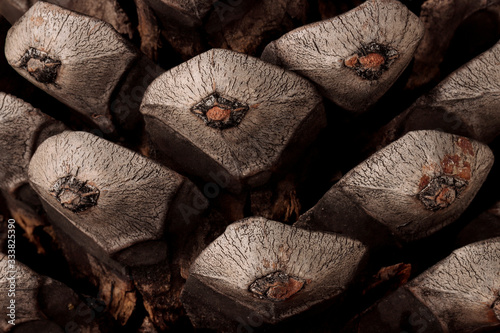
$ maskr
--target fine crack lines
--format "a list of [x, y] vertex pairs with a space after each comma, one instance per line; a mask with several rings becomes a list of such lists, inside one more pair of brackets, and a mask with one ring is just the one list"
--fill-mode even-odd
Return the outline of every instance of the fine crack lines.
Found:
[[[100, 31], [106, 27], [106, 26], [107, 25], [102, 22], [94, 22], [90, 21], [87, 27], [91, 30], [87, 32], [87, 40], [90, 41], [93, 36], [101, 36]], [[90, 23], [94, 23], [94, 24], [91, 29], [90, 28]]]
[[[66, 17], [64, 19], [55, 37], [50, 39], [48, 44], [46, 46], [47, 53], [51, 51], [50, 46], [52, 42], [52, 41], [56, 40], [61, 32], [65, 26], [66, 23], [69, 18], [70, 15], [69, 14], [65, 14]], [[59, 17], [54, 17], [54, 21], [56, 21], [56, 22], [60, 20]]]
[[315, 48], [318, 53], [318, 54], [322, 55], [322, 53], [315, 40], [313, 38], [312, 42]]
[[[219, 248], [219, 251], [215, 251], [218, 249], [214, 249], [213, 253], [215, 254], [219, 254], [222, 258], [228, 257], [226, 251], [226, 246], [223, 246], [230, 243], [231, 241], [228, 234], [223, 234], [224, 239], [220, 239], [220, 241], [217, 241], [213, 244]], [[205, 264], [209, 264], [211, 262], [208, 260], [206, 261], [204, 260], [201, 261]], [[221, 267], [224, 267], [227, 262], [226, 261], [222, 261]], [[235, 260], [230, 256], [228, 256], [233, 260]]]
[[455, 252], [438, 266], [431, 270], [428, 276], [424, 277], [423, 284], [428, 289], [433, 290], [442, 294], [457, 295], [454, 297], [462, 299], [467, 298], [473, 302], [478, 302], [478, 293], [484, 299], [492, 298], [488, 290], [487, 294], [482, 293], [482, 289], [477, 287], [483, 286], [486, 280], [483, 279], [484, 271], [478, 272], [470, 262], [468, 258], [472, 258], [476, 256], [482, 256], [482, 253], [469, 252], [467, 247]]
[[[146, 168], [141, 170], [140, 171], [139, 173], [135, 173], [132, 179], [133, 180], [137, 182], [139, 182], [143, 180], [149, 180], [154, 178], [152, 177], [151, 176], [158, 171], [152, 168], [148, 171], [147, 172]], [[131, 161], [129, 161], [129, 164], [131, 164]], [[129, 169], [132, 170], [132, 168]]]
[[[411, 19], [412, 15], [412, 13], [408, 10], [406, 10], [406, 18], [404, 19], [405, 23], [404, 27], [401, 34], [399, 34], [400, 37], [398, 43], [399, 44], [401, 45], [406, 37], [408, 32], [408, 25]], [[416, 35], [415, 39], [419, 39]], [[401, 47], [400, 48], [401, 50]]]
[[[0, 106], [0, 110], [2, 110], [3, 111], [4, 107], [7, 102], [7, 99], [10, 99], [7, 94], [0, 92], [0, 98], [1, 96], [0, 102], [1, 100]], [[14, 112], [17, 108], [13, 107], [12, 108], [8, 107], [6, 107], [7, 110], [12, 112], [1, 112], [0, 115], [0, 119], [9, 115], [13, 114]], [[14, 104], [13, 102], [12, 104]]]
[[[346, 38], [346, 40], [352, 40], [353, 42], [358, 40], [354, 37], [354, 36], [351, 30], [347, 28], [347, 26], [345, 22], [344, 21], [342, 16], [339, 16], [337, 17], [341, 24], [343, 26], [347, 33], [351, 35], [352, 39], [350, 39]], [[342, 45], [342, 49], [347, 50], [351, 49], [344, 41], [342, 38], [338, 38], [337, 41]], [[334, 30], [337, 30], [338, 29], [334, 23], [332, 21], [332, 23]], [[339, 35], [342, 36], [342, 35], [343, 34]]]
[[[240, 161], [236, 152], [239, 148], [237, 147], [233, 150], [231, 146], [231, 144], [226, 137], [226, 133], [222, 132], [221, 131], [221, 136], [223, 144], [225, 145], [226, 151], [228, 151], [231, 157], [230, 162], [232, 166], [232, 171], [235, 172], [238, 177], [242, 177], [243, 175], [242, 165], [244, 165], [245, 164], [241, 161]], [[227, 158], [220, 163], [226, 167], [230, 167], [227, 162]], [[237, 127], [240, 132], [241, 128]]]

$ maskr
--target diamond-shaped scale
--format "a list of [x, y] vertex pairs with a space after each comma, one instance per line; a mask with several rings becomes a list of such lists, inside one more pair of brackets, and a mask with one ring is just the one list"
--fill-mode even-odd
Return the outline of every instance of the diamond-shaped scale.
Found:
[[304, 150], [315, 138], [326, 122], [321, 96], [310, 82], [296, 74], [247, 55], [228, 50], [214, 49], [199, 55], [159, 76], [149, 87], [145, 94], [141, 107], [147, 130], [157, 150], [159, 160], [169, 165], [174, 164], [179, 172], [202, 178], [209, 182], [215, 182], [229, 191], [236, 193], [246, 188], [260, 186], [269, 181], [273, 175], [282, 174], [300, 157]]
[[[356, 272], [364, 267], [367, 248], [360, 242], [340, 234], [309, 231], [259, 217], [252, 217], [234, 223], [227, 227], [224, 233], [208, 246], [197, 258], [191, 266], [189, 276], [180, 298], [195, 328], [208, 328], [216, 330], [238, 331], [238, 318], [248, 318], [253, 315], [259, 316], [263, 329], [268, 325], [278, 323], [305, 312], [312, 307], [324, 303], [332, 303], [342, 298], [343, 294], [355, 280]], [[215, 307], [217, 310], [217, 316], [210, 315]]]
[[364, 112], [377, 102], [395, 82], [410, 62], [424, 31], [423, 26], [418, 17], [410, 12], [399, 0], [374, 0], [367, 1], [350, 11], [326, 20], [299, 27], [267, 45], [262, 54], [262, 59], [298, 73], [316, 83], [323, 95], [344, 109], [354, 112]]

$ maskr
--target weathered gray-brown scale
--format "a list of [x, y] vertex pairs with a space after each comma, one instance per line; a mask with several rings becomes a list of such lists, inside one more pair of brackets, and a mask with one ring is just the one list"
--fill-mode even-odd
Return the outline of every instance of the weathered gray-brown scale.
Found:
[[[68, 131], [45, 140], [34, 154], [29, 166], [29, 181], [39, 196], [60, 240], [64, 254], [75, 268], [77, 276], [82, 274], [100, 289], [109, 311], [123, 326], [135, 310], [138, 299], [142, 300], [152, 320], [159, 326], [164, 325], [163, 314], [168, 311], [169, 303], [156, 301], [157, 299], [170, 298], [174, 299], [175, 295], [170, 294], [172, 273], [167, 250], [167, 234], [176, 232], [176, 238], [183, 239], [197, 226], [196, 218], [207, 208], [207, 200], [189, 180], [137, 153], [89, 133]], [[182, 207], [196, 207], [197, 213], [185, 220]], [[153, 279], [149, 275], [151, 271], [155, 272]]]
[[12, 216], [25, 231], [28, 239], [37, 246], [37, 250], [42, 253], [44, 250], [34, 229], [46, 227], [47, 223], [38, 213], [41, 205], [37, 196], [28, 182], [28, 166], [31, 158], [38, 146], [48, 138], [65, 130], [65, 126], [32, 106], [28, 103], [11, 95], [0, 92], [0, 149], [1, 153], [0, 164], [0, 191], [6, 202]]
[[316, 83], [323, 95], [345, 109], [355, 112], [366, 111], [382, 97], [398, 78], [409, 63], [418, 44], [423, 35], [423, 26], [417, 17], [397, 0], [376, 0], [366, 2], [348, 12], [333, 18], [303, 26], [292, 31], [267, 45], [261, 58], [266, 61], [296, 72]]
[[98, 126], [100, 130], [106, 134], [114, 133], [117, 127], [123, 128], [132, 127], [138, 121], [140, 101], [149, 83], [164, 71], [139, 52], [108, 23], [96, 18], [83, 15], [47, 2], [39, 1], [29, 8], [23, 16], [9, 30], [5, 43], [5, 53], [8, 63], [23, 77], [73, 109]]
[[273, 175], [281, 173], [298, 158], [326, 124], [322, 99], [312, 84], [298, 75], [244, 54], [222, 49], [214, 49], [197, 56], [159, 76], [149, 87], [144, 97], [141, 108], [149, 134], [158, 151], [158, 160], [176, 167], [180, 172], [200, 177], [212, 183], [216, 177], [225, 179], [225, 186], [229, 191], [238, 192], [247, 187], [254, 187], [262, 185], [269, 181]]
[[[260, 318], [262, 326], [276, 324], [288, 319], [295, 318], [315, 305], [339, 301], [354, 281], [357, 275], [364, 267], [366, 247], [359, 242], [339, 234], [308, 231], [258, 217], [252, 217], [234, 223], [228, 226], [225, 232], [214, 241], [202, 252], [191, 266], [190, 273], [182, 293], [181, 299], [194, 327], [230, 331], [239, 327], [238, 318], [247, 318], [255, 314]], [[217, 309], [217, 316], [212, 316], [214, 307]]]
[[439, 129], [447, 132], [461, 135], [487, 143], [493, 141], [500, 133], [500, 68], [500, 41], [490, 49], [473, 59], [451, 74], [430, 91], [419, 98], [405, 111], [388, 123], [381, 131], [381, 135], [384, 139], [380, 145], [384, 145], [409, 131], [425, 129]]
[[[429, 236], [457, 219], [468, 206], [485, 180], [493, 164], [493, 154], [486, 145], [460, 136], [430, 130], [411, 132], [382, 149], [351, 170], [329, 190], [317, 205], [303, 215], [295, 225], [309, 229], [341, 232], [375, 246], [379, 246], [394, 236], [399, 240], [410, 241]], [[343, 223], [348, 215], [353, 223], [347, 225]], [[380, 237], [372, 238], [373, 232], [379, 233]], [[388, 231], [393, 235], [388, 237]]]

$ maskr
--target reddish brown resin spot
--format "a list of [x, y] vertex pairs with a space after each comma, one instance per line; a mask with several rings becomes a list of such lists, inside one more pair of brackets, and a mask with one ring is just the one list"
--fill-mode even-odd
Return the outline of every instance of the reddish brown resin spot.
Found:
[[303, 280], [298, 278], [289, 276], [285, 273], [279, 271], [267, 275], [260, 278], [250, 285], [249, 290], [258, 297], [275, 301], [283, 301], [291, 297], [302, 289], [305, 283], [309, 283], [310, 281]]
[[424, 174], [421, 178], [418, 186], [419, 190], [419, 191], [426, 187], [429, 183], [430, 181], [430, 177], [428, 175]]
[[345, 66], [350, 67], [352, 68], [356, 66], [358, 62], [358, 57], [359, 56], [355, 55], [354, 56], [344, 61]]
[[366, 288], [363, 292], [364, 295], [371, 290], [381, 285], [390, 283], [391, 286], [398, 287], [403, 285], [407, 283], [410, 278], [412, 269], [411, 264], [400, 263], [394, 265], [381, 268], [375, 276], [375, 281]]
[[369, 54], [363, 57], [359, 58], [359, 61], [362, 66], [369, 69], [376, 69], [385, 63], [385, 59], [381, 54], [377, 53], [369, 53]]
[[467, 181], [455, 176], [445, 175], [441, 175], [430, 180], [426, 186], [417, 194], [417, 198], [422, 202], [426, 209], [433, 211], [440, 210], [446, 208], [452, 204], [467, 186]]
[[457, 145], [461, 148], [464, 153], [470, 155], [470, 156], [474, 156], [474, 152], [472, 144], [469, 139], [468, 139], [464, 137], [460, 137], [457, 141]]
[[228, 109], [222, 108], [218, 106], [215, 106], [208, 110], [206, 114], [207, 118], [213, 121], [225, 121], [229, 119], [232, 110]]
[[287, 299], [302, 289], [304, 282], [296, 280], [290, 277], [287, 283], [277, 283], [269, 288], [267, 295], [270, 299], [271, 298], [279, 300], [283, 300]]
[[448, 187], [444, 187], [437, 195], [435, 200], [439, 207], [446, 208], [454, 202], [456, 195], [456, 191]]
[[441, 162], [441, 166], [445, 174], [450, 175], [466, 180], [470, 180], [471, 176], [471, 168], [469, 162], [463, 160], [461, 156], [457, 155], [446, 155]]
[[370, 81], [377, 80], [382, 76], [384, 72], [388, 70], [392, 64], [399, 56], [398, 52], [390, 47], [373, 42], [366, 45], [362, 45], [357, 52], [344, 59], [343, 63], [345, 67], [352, 69], [359, 76], [363, 79]]

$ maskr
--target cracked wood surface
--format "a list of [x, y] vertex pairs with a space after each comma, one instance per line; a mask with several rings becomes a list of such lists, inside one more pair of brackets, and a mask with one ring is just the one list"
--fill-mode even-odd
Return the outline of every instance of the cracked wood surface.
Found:
[[428, 93], [419, 98], [411, 107], [393, 120], [382, 129], [385, 142], [392, 141], [397, 136], [412, 130], [423, 129], [432, 129], [439, 128], [445, 131], [462, 135], [487, 143], [493, 141], [500, 132], [500, 42], [493, 47], [464, 65], [451, 74]]
[[[179, 311], [180, 305], [177, 285], [173, 290], [171, 276], [172, 265], [166, 248], [174, 243], [176, 251], [183, 246], [170, 241], [172, 232], [179, 239], [188, 239], [188, 233], [198, 226], [192, 215], [184, 216], [183, 209], [195, 209], [200, 215], [207, 206], [206, 200], [190, 181], [176, 173], [132, 151], [88, 133], [80, 132], [65, 132], [46, 141], [36, 152], [30, 165], [30, 180], [54, 226], [63, 245], [64, 253], [77, 275], [80, 271], [98, 287], [109, 311], [122, 325], [126, 324], [136, 309], [136, 289], [141, 295], [144, 306], [157, 326], [164, 329], [176, 318], [175, 311]], [[72, 208], [82, 202], [75, 194], [84, 195], [97, 192], [98, 196], [91, 204], [77, 210]], [[180, 274], [175, 270], [175, 278]]]
[[405, 287], [409, 290], [438, 317], [444, 332], [450, 332], [463, 333], [494, 326], [500, 328], [500, 238], [491, 239], [471, 244], [456, 250], [449, 256], [413, 280]]
[[[162, 238], [169, 215], [175, 213], [180, 203], [188, 201], [197, 192], [192, 183], [176, 173], [136, 153], [88, 133], [80, 132], [65, 132], [45, 141], [36, 152], [30, 164], [29, 173], [30, 182], [40, 197], [50, 217], [64, 230], [82, 245], [87, 245], [90, 252], [97, 256], [102, 251], [109, 255], [143, 241]], [[71, 175], [82, 182], [87, 182], [100, 190], [96, 205], [84, 211], [77, 213], [63, 207], [51, 191], [58, 180]]]
[[[6, 39], [5, 50], [6, 57], [9, 63], [18, 73], [36, 86], [42, 89], [89, 118], [107, 133], [114, 131], [110, 113], [110, 102], [112, 94], [117, 88], [119, 82], [139, 56], [136, 50], [107, 23], [100, 20], [79, 14], [45, 2], [36, 2], [27, 12], [9, 31]], [[42, 52], [45, 57], [59, 63], [59, 67], [52, 68], [53, 79], [46, 82], [32, 75], [36, 64], [23, 64], [27, 51], [32, 49]]]
[[[294, 30], [268, 45], [262, 55], [262, 59], [298, 73], [310, 79], [318, 85], [325, 96], [340, 106], [348, 110], [358, 112], [365, 111], [379, 99], [392, 85], [400, 75], [413, 57], [413, 53], [423, 35], [423, 27], [418, 18], [397, 0], [370, 0], [346, 13], [331, 19], [311, 24]], [[373, 43], [389, 48], [397, 52], [397, 59], [385, 56], [386, 68], [379, 78], [372, 80], [361, 77], [353, 69], [348, 67], [348, 60], [363, 52], [363, 48]]]
[[[196, 327], [214, 327], [221, 324], [214, 319], [211, 323], [200, 302], [211, 308], [220, 306], [225, 316], [236, 318], [235, 313], [239, 313], [244, 317], [252, 312], [260, 314], [265, 322], [275, 323], [306, 310], [314, 305], [337, 297], [345, 291], [361, 268], [366, 249], [361, 243], [341, 235], [308, 231], [258, 217], [241, 220], [227, 227], [226, 231], [201, 253], [191, 267], [190, 274], [182, 297], [184, 305]], [[279, 302], [275, 302], [255, 297], [249, 290], [250, 285], [257, 279], [278, 271], [306, 282], [303, 288], [290, 298]], [[213, 293], [212, 297], [203, 299], [205, 293]], [[206, 289], [200, 296], [197, 292]]]
[[[156, 79], [149, 87], [142, 102], [141, 111], [145, 117], [146, 128], [160, 152], [176, 163], [183, 171], [212, 181], [209, 176], [215, 172], [229, 180], [228, 188], [233, 191], [240, 191], [243, 185], [256, 186], [266, 182], [274, 172], [294, 160], [304, 147], [310, 143], [325, 124], [324, 111], [321, 98], [310, 83], [297, 75], [249, 56], [226, 50], [214, 49], [198, 56], [168, 71]], [[247, 105], [249, 109], [237, 126], [220, 130], [208, 126], [191, 111], [194, 106], [215, 92], [222, 97]]]
[[422, 22], [425, 28], [425, 32], [422, 40], [415, 53], [415, 61], [412, 74], [407, 84], [410, 88], [417, 88], [428, 83], [439, 75], [439, 66], [443, 60], [445, 54], [456, 31], [460, 24], [473, 14], [479, 11], [486, 10], [491, 10], [498, 13], [500, 9], [500, 0], [477, 0], [473, 1], [467, 0], [428, 0], [422, 5], [420, 16]]

